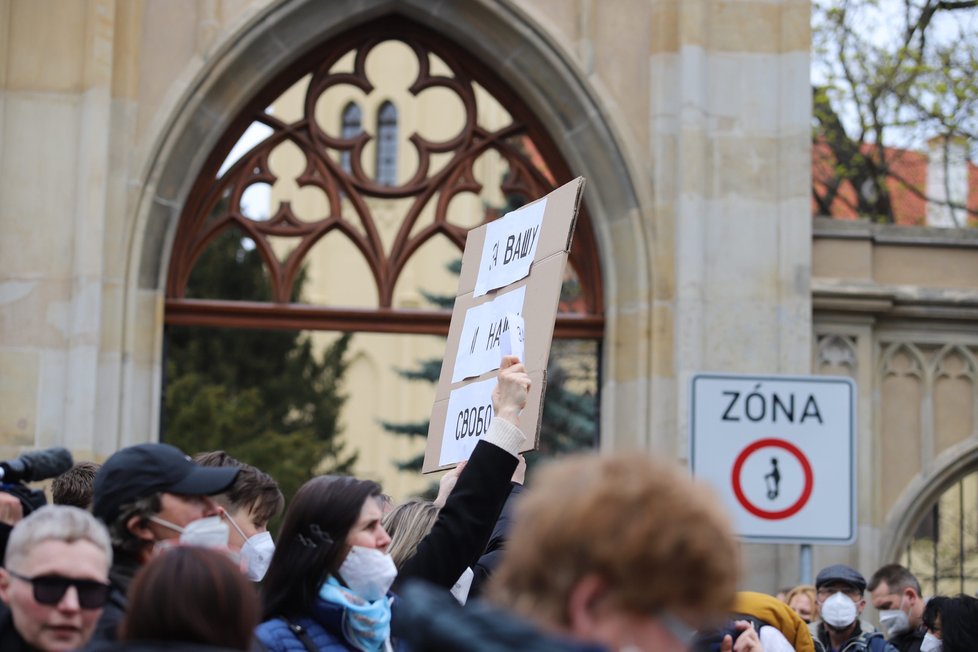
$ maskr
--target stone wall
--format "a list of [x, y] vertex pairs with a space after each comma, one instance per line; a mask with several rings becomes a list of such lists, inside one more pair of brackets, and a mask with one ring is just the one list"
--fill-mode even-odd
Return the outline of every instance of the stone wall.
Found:
[[815, 224], [813, 243], [814, 372], [850, 376], [857, 382], [859, 539], [852, 549], [816, 548], [815, 567], [837, 560], [847, 561], [869, 572], [882, 563], [897, 560], [921, 518], [946, 488], [978, 465], [978, 245], [978, 233], [972, 231], [874, 225], [818, 219]]
[[[688, 380], [695, 371], [807, 373], [811, 367], [811, 222], [809, 218], [809, 3], [804, 0], [557, 0], [434, 2], [427, 0], [262, 1], [202, 0], [0, 0], [0, 156], [0, 455], [13, 455], [22, 448], [66, 444], [81, 458], [102, 458], [121, 446], [158, 437], [164, 284], [172, 236], [190, 185], [220, 134], [251, 95], [312, 45], [368, 19], [397, 10], [456, 39], [505, 77], [546, 125], [571, 167], [588, 178], [587, 197], [599, 243], [606, 295], [602, 419], [603, 447], [610, 450], [639, 449], [685, 458]], [[771, 589], [794, 573], [791, 553], [758, 549], [747, 554], [750, 585]]]

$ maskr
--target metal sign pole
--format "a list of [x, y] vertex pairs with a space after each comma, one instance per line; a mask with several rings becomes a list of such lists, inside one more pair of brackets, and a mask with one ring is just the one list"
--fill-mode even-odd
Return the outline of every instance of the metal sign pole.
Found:
[[800, 544], [800, 564], [799, 583], [810, 585], [813, 583], [813, 571], [812, 548], [811, 544]]

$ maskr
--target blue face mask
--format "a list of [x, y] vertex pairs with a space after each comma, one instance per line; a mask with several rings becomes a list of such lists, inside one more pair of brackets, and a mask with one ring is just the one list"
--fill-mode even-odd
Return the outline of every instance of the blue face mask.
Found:
[[359, 650], [366, 652], [375, 652], [381, 650], [390, 635], [391, 609], [389, 599], [385, 595], [373, 602], [369, 602], [341, 585], [334, 577], [329, 577], [320, 590], [320, 597], [325, 601], [341, 605], [344, 609], [343, 618], [343, 633], [350, 643]]

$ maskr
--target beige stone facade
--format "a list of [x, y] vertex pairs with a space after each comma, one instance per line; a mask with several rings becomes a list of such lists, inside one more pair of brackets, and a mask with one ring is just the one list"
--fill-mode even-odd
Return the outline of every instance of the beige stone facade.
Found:
[[[6, 458], [28, 448], [65, 444], [80, 458], [102, 458], [119, 447], [158, 438], [165, 283], [177, 223], [191, 184], [220, 135], [253, 94], [308, 49], [360, 23], [395, 11], [445, 34], [504, 77], [544, 124], [573, 171], [588, 178], [586, 197], [598, 242], [604, 289], [601, 445], [604, 450], [638, 450], [685, 459], [689, 378], [698, 371], [785, 373], [842, 372], [857, 377], [860, 394], [860, 467], [859, 540], [851, 547], [816, 549], [815, 565], [845, 558], [869, 573], [878, 561], [897, 556], [916, 516], [953, 475], [975, 465], [975, 419], [959, 415], [974, 407], [973, 324], [975, 250], [968, 239], [953, 244], [865, 229], [840, 233], [821, 224], [813, 237], [809, 206], [810, 161], [809, 4], [806, 0], [472, 0], [436, 3], [425, 0], [0, 0], [0, 328], [0, 455]], [[769, 590], [797, 579], [797, 549], [790, 546], [747, 546], [745, 584]]]

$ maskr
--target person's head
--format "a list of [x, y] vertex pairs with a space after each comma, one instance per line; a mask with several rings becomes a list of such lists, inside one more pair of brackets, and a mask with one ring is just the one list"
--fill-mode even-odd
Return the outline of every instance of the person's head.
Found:
[[518, 506], [506, 555], [489, 584], [489, 599], [548, 629], [556, 630], [579, 640], [603, 644], [614, 650], [630, 644], [638, 649], [685, 650], [695, 629], [721, 618], [733, 603], [738, 568], [738, 547], [729, 522], [714, 494], [676, 467], [633, 454], [606, 457], [575, 455], [543, 467]]
[[840, 632], [847, 631], [855, 626], [865, 606], [863, 595], [866, 588], [865, 578], [856, 570], [846, 565], [838, 564], [823, 569], [818, 573], [815, 584], [819, 612], [822, 620], [828, 629]]
[[156, 641], [191, 642], [240, 650], [249, 650], [254, 629], [260, 621], [260, 602], [255, 590], [226, 555], [218, 551], [192, 546], [177, 546], [155, 557], [138, 571], [128, 592], [129, 606], [120, 632], [122, 641]]
[[284, 497], [277, 483], [272, 477], [253, 466], [240, 462], [222, 450], [197, 454], [193, 459], [196, 464], [206, 467], [226, 467], [239, 469], [239, 473], [233, 483], [225, 492], [214, 496], [214, 500], [223, 508], [233, 524], [228, 546], [233, 550], [240, 550], [248, 538], [260, 533], [266, 532], [269, 521], [283, 512], [285, 503]]
[[942, 652], [972, 652], [978, 649], [978, 598], [962, 594], [955, 597], [936, 596], [927, 601], [922, 617], [923, 622], [931, 636], [940, 640]]
[[880, 611], [881, 623], [890, 635], [918, 627], [922, 624], [922, 617], [924, 606], [919, 581], [909, 570], [898, 564], [888, 564], [877, 570], [870, 579], [868, 587], [873, 606]]
[[94, 462], [84, 461], [76, 464], [70, 469], [53, 480], [51, 487], [53, 503], [57, 505], [67, 505], [90, 510], [92, 501], [94, 481], [100, 465]]
[[416, 553], [418, 544], [431, 530], [438, 516], [439, 508], [429, 501], [413, 500], [400, 505], [395, 508], [383, 517], [382, 524], [391, 538], [389, 552], [395, 564], [398, 568]]
[[812, 585], [799, 585], [789, 591], [787, 597], [787, 603], [806, 623], [810, 623], [818, 617], [818, 605], [816, 595], [816, 588]]
[[219, 514], [217, 505], [209, 496], [227, 490], [240, 470], [233, 468], [206, 468], [195, 464], [177, 448], [166, 444], [142, 444], [121, 449], [108, 458], [99, 471], [95, 479], [92, 510], [108, 527], [116, 551], [143, 561], [148, 559], [156, 542], [179, 537], [181, 530], [194, 521]]
[[19, 522], [11, 532], [5, 555], [4, 568], [0, 568], [0, 598], [9, 605], [16, 630], [32, 648], [46, 652], [76, 649], [83, 646], [92, 635], [109, 593], [108, 572], [112, 558], [112, 550], [105, 527], [89, 513], [76, 507], [52, 505], [38, 509]]
[[[776, 592], [774, 596], [776, 599], [786, 604], [787, 604], [787, 597], [793, 587], [783, 587]], [[776, 458], [771, 461], [776, 463]]]
[[293, 616], [306, 612], [314, 602], [323, 584], [330, 575], [336, 575], [353, 545], [386, 551], [391, 541], [381, 523], [380, 486], [375, 482], [342, 476], [321, 476], [306, 482], [297, 492], [286, 511], [273, 558], [263, 581], [264, 617]]

